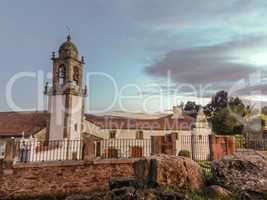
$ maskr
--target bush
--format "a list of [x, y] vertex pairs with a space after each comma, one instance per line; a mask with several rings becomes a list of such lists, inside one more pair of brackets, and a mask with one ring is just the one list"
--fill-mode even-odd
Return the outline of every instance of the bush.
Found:
[[190, 151], [186, 150], [181, 150], [180, 152], [179, 150], [178, 156], [187, 157], [187, 158], [191, 158], [191, 154]]
[[235, 144], [237, 149], [241, 149], [245, 148], [245, 137], [241, 135], [235, 135]]

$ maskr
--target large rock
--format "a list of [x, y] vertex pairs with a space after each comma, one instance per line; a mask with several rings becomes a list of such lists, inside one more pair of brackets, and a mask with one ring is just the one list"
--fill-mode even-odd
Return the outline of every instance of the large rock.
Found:
[[208, 186], [210, 187], [206, 188], [206, 191], [209, 197], [220, 199], [218, 198], [228, 198], [234, 195], [231, 192], [224, 188], [220, 186], [216, 185], [211, 185], [213, 186]]
[[178, 191], [193, 191], [198, 190], [202, 188], [204, 184], [204, 173], [201, 167], [196, 163], [190, 159], [186, 158], [169, 155], [163, 154], [152, 156], [151, 157], [138, 160], [133, 164], [135, 175], [138, 179], [143, 181], [145, 185], [153, 186], [157, 185], [161, 187], [166, 187], [171, 188]]
[[237, 193], [242, 194], [248, 199], [267, 199], [267, 154], [260, 152], [240, 152], [232, 156], [228, 156], [218, 161], [214, 161], [212, 164], [212, 169], [216, 183], [232, 191]]
[[134, 177], [112, 177], [109, 182], [109, 188], [110, 190], [126, 187], [132, 187], [137, 188], [138, 186], [138, 180]]
[[123, 188], [118, 188], [114, 189], [107, 194], [106, 199], [109, 200], [130, 200], [134, 199], [135, 194], [136, 190], [134, 187], [121, 187]]

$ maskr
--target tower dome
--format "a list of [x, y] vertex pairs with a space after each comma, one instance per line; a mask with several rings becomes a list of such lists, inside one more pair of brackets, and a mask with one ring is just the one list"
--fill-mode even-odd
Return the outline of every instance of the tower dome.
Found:
[[71, 40], [70, 34], [69, 36], [68, 34], [67, 41], [64, 42], [60, 47], [58, 51], [59, 53], [59, 57], [65, 58], [68, 57], [77, 58], [78, 56], [78, 50], [76, 46]]

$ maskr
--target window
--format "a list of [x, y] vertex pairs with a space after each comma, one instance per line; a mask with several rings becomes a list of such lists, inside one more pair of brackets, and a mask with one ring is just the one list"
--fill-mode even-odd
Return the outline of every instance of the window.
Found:
[[175, 135], [176, 140], [179, 140], [179, 133], [175, 132], [172, 132], [171, 135]]
[[74, 126], [75, 131], [78, 131], [78, 125], [77, 122]]
[[73, 81], [77, 84], [75, 85], [79, 85], [79, 77], [80, 79], [79, 74], [79, 70], [77, 66], [75, 68], [74, 66], [73, 77]]
[[137, 131], [136, 134], [136, 139], [142, 140], [143, 138], [143, 131]]
[[113, 130], [109, 132], [109, 138], [111, 139], [115, 139], [116, 137], [116, 132], [117, 131]]
[[64, 64], [60, 65], [58, 73], [59, 75], [58, 74], [59, 78], [59, 84], [62, 85], [65, 83], [65, 76], [66, 70], [64, 65], [62, 65]]

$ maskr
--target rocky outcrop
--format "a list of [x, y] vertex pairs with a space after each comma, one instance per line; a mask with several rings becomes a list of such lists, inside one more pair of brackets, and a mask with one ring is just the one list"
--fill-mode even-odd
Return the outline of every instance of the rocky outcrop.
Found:
[[119, 199], [138, 200], [136, 199], [156, 200], [160, 199], [161, 200], [189, 200], [185, 193], [201, 189], [204, 185], [204, 174], [202, 168], [191, 159], [169, 155], [161, 154], [162, 155], [157, 155], [147, 158], [139, 159], [133, 163], [134, 173], [135, 177], [115, 177], [110, 179], [109, 186], [110, 190], [106, 198], [107, 200]]
[[110, 190], [107, 194], [104, 199], [107, 200], [143, 200], [141, 199], [148, 200], [188, 200], [187, 196], [183, 193], [172, 191], [166, 191], [166, 188], [162, 188], [158, 187], [156, 188], [140, 187], [139, 181], [136, 178], [134, 182], [132, 178], [114, 178], [114, 179], [110, 181]]
[[205, 189], [207, 194], [208, 194], [209, 197], [216, 199], [223, 198], [227, 198], [233, 196], [233, 194], [231, 192], [224, 188], [220, 186], [216, 185], [211, 185], [213, 186], [210, 186]]
[[138, 188], [138, 180], [134, 177], [112, 177], [109, 182], [109, 189], [111, 190], [119, 188], [127, 187], [131, 187]]
[[[65, 200], [101, 200], [105, 199], [106, 195], [106, 191], [102, 192], [104, 191], [100, 191], [98, 192], [94, 192], [90, 194], [79, 194], [71, 195], [65, 198]], [[55, 198], [53, 199], [57, 199], [59, 198]], [[48, 200], [50, 199], [46, 199], [44, 200]]]
[[228, 156], [218, 161], [214, 161], [212, 164], [212, 169], [216, 183], [234, 192], [238, 193], [247, 199], [267, 199], [267, 153], [250, 151], [252, 152], [243, 152], [237, 153], [232, 156]]
[[204, 173], [201, 167], [196, 163], [190, 159], [182, 157], [173, 156], [171, 155], [162, 154], [156, 155], [151, 157], [138, 160], [133, 165], [135, 176], [146, 185], [153, 186], [157, 186], [171, 188], [177, 191], [193, 191], [198, 190], [202, 188], [204, 184]]

